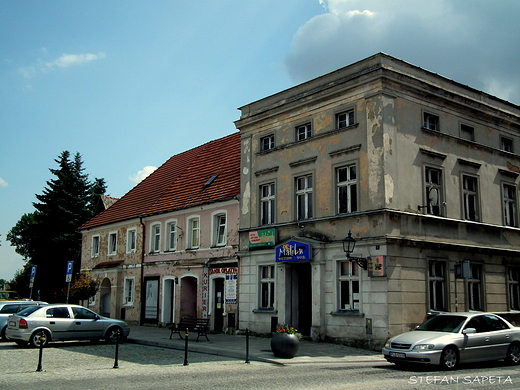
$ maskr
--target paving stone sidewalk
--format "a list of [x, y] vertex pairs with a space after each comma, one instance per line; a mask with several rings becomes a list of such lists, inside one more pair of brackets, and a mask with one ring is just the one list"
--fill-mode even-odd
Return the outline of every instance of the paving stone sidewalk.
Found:
[[[276, 358], [271, 351], [269, 338], [249, 336], [249, 351], [248, 356], [250, 361], [259, 361], [280, 364], [325, 363], [359, 363], [376, 364], [386, 362], [380, 353], [372, 351], [323, 342], [316, 342], [301, 340], [297, 356], [291, 359]], [[246, 359], [246, 335], [209, 334], [209, 343], [202, 335], [196, 343], [196, 334], [192, 333], [188, 339], [188, 351], [218, 355], [239, 359]], [[170, 329], [147, 326], [132, 326], [128, 341], [133, 343], [156, 346], [181, 350], [185, 350], [185, 340], [181, 339], [178, 334], [174, 334], [170, 340]]]

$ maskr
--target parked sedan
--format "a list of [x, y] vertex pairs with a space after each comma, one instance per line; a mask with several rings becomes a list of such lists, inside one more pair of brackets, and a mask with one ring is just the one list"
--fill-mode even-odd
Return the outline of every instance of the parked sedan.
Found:
[[520, 328], [514, 326], [504, 319], [492, 313], [443, 313], [429, 319], [413, 331], [396, 336], [388, 340], [382, 351], [385, 359], [396, 364], [409, 363], [416, 363], [440, 365], [444, 369], [453, 370], [461, 363], [475, 362], [505, 359], [508, 363], [516, 365], [520, 363]]
[[5, 333], [7, 326], [8, 317], [13, 314], [17, 313], [22, 310], [28, 307], [33, 306], [39, 306], [47, 304], [46, 302], [25, 300], [21, 301], [0, 301], [0, 336], [3, 340], [7, 340]]
[[94, 340], [104, 339], [108, 342], [115, 342], [117, 337], [126, 338], [131, 330], [124, 321], [104, 317], [82, 306], [69, 304], [54, 304], [40, 307], [35, 306], [25, 309], [18, 313], [9, 317], [6, 336], [20, 345], [30, 344], [35, 347], [39, 347], [42, 342], [44, 346], [50, 341], [79, 340], [83, 339]]

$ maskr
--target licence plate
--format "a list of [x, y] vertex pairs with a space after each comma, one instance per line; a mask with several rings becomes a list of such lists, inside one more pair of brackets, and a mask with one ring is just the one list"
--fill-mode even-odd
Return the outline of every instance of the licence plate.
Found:
[[16, 322], [14, 321], [9, 321], [9, 326], [14, 327], [16, 326]]
[[404, 353], [395, 352], [391, 352], [389, 353], [390, 357], [401, 358], [406, 358], [406, 354]]

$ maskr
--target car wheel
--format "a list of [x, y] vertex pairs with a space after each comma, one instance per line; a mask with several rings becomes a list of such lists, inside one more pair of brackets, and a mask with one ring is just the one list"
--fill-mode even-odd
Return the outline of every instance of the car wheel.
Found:
[[108, 329], [105, 337], [105, 341], [109, 343], [114, 343], [118, 340], [117, 339], [121, 340], [123, 336], [123, 331], [120, 327], [114, 326]]
[[39, 348], [41, 343], [43, 343], [42, 347], [46, 347], [49, 341], [50, 338], [49, 333], [43, 330], [40, 330], [33, 333], [30, 338], [30, 342], [31, 346], [38, 348]]
[[7, 325], [1, 330], [0, 335], [1, 339], [5, 341], [9, 340], [8, 339], [6, 335], [6, 333]]
[[509, 346], [506, 357], [506, 361], [507, 363], [512, 365], [516, 365], [520, 364], [520, 344], [516, 343], [513, 343]]
[[440, 363], [441, 367], [447, 370], [453, 370], [457, 368], [459, 361], [458, 351], [453, 347], [446, 347], [443, 351], [441, 355]]

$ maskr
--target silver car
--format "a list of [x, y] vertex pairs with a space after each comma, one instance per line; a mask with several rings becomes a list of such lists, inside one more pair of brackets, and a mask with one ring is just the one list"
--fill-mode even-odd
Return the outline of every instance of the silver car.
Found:
[[18, 300], [14, 301], [0, 301], [0, 337], [4, 340], [8, 340], [5, 334], [7, 326], [7, 321], [9, 316], [18, 312], [28, 307], [33, 306], [39, 306], [47, 304], [46, 302], [27, 300]]
[[118, 336], [122, 339], [128, 336], [130, 329], [124, 321], [104, 317], [82, 306], [69, 304], [55, 304], [39, 307], [35, 306], [25, 309], [18, 313], [9, 317], [6, 332], [8, 338], [20, 345], [30, 344], [35, 347], [39, 347], [42, 342], [44, 346], [50, 341], [79, 340], [83, 339], [94, 340], [104, 339], [108, 342], [115, 342]]
[[411, 363], [416, 363], [440, 365], [444, 369], [451, 370], [456, 369], [459, 363], [465, 363], [505, 359], [508, 363], [516, 365], [520, 363], [520, 328], [516, 327], [497, 315], [490, 313], [445, 313], [434, 316], [412, 331], [390, 338], [382, 350], [384, 358], [388, 361], [396, 364]]

